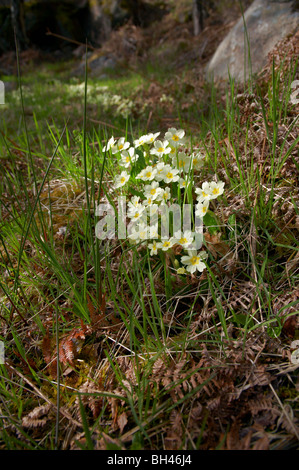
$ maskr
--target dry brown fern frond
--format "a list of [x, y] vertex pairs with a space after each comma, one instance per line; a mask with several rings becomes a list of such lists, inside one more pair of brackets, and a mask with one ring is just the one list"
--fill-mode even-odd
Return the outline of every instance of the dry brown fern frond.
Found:
[[79, 355], [81, 350], [87, 334], [92, 332], [89, 326], [85, 325], [81, 321], [81, 328], [75, 328], [60, 341], [59, 350], [59, 360], [65, 365], [69, 364], [73, 366], [75, 365], [74, 361]]
[[91, 333], [91, 328], [87, 325], [85, 325], [81, 320], [81, 328], [74, 328], [67, 334], [62, 337], [59, 342], [58, 355], [57, 352], [57, 347], [55, 343], [55, 338], [51, 336], [48, 329], [43, 339], [41, 347], [44, 360], [51, 375], [55, 377], [57, 373], [57, 357], [59, 357], [59, 362], [65, 365], [75, 366], [75, 361], [80, 354], [84, 342], [87, 335]]
[[181, 412], [175, 409], [171, 411], [169, 419], [170, 423], [170, 427], [165, 437], [165, 450], [177, 450], [181, 448], [182, 443], [182, 439], [183, 429], [182, 424], [183, 420]]
[[53, 405], [47, 404], [35, 407], [30, 413], [22, 418], [22, 426], [25, 428], [34, 428], [41, 427], [45, 426], [48, 422], [50, 418], [49, 413]]
[[[96, 395], [100, 391], [98, 386], [94, 382], [94, 381], [89, 378], [79, 387], [79, 392], [82, 404], [90, 409], [95, 420], [99, 415], [102, 408], [103, 402], [103, 398]], [[76, 398], [77, 411], [78, 419], [81, 420], [80, 407], [79, 400], [80, 399]]]
[[248, 402], [248, 407], [253, 417], [257, 416], [261, 413], [268, 412], [268, 420], [269, 418], [272, 424], [277, 420], [277, 418], [280, 416], [281, 412], [273, 402], [273, 397], [269, 396], [262, 397], [259, 395], [254, 398], [250, 399]]

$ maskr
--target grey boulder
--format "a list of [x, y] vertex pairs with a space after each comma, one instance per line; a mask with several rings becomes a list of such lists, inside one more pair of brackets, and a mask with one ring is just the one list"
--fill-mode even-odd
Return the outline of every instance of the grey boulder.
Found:
[[299, 25], [298, 1], [268, 0], [255, 0], [238, 21], [218, 47], [206, 69], [206, 75], [208, 79], [222, 79], [227, 80], [229, 75], [239, 82], [245, 82], [249, 77], [251, 73], [254, 74], [258, 73], [266, 63], [269, 52], [274, 48], [276, 44], [290, 34], [297, 32]]

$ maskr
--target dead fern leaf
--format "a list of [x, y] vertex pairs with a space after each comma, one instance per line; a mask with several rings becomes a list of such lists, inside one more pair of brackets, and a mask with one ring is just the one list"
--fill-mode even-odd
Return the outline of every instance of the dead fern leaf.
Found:
[[183, 431], [182, 426], [182, 416], [180, 412], [175, 409], [171, 411], [170, 418], [170, 424], [171, 426], [167, 433], [166, 437], [165, 438], [165, 449], [168, 450], [176, 450], [180, 448], [182, 443], [182, 435]]
[[[102, 397], [97, 397], [95, 393], [99, 392], [99, 386], [98, 388], [92, 379], [88, 379], [80, 386], [79, 390], [82, 404], [90, 409], [95, 420], [99, 415], [102, 408], [103, 402]], [[82, 420], [80, 409], [79, 398], [76, 400], [78, 420]]]
[[127, 414], [125, 411], [119, 415], [117, 419], [117, 423], [119, 427], [120, 433], [122, 434], [124, 429], [128, 422], [128, 419]]
[[267, 435], [265, 433], [265, 435], [258, 439], [255, 443], [252, 448], [252, 450], [269, 450], [269, 439]]
[[69, 364], [73, 366], [75, 365], [74, 361], [78, 356], [81, 350], [86, 337], [86, 334], [90, 332], [90, 328], [81, 322], [81, 328], [75, 328], [67, 335], [60, 341], [59, 352], [59, 360], [65, 365]]
[[25, 428], [33, 428], [42, 427], [46, 425], [49, 419], [49, 418], [48, 414], [53, 405], [47, 404], [45, 405], [39, 406], [35, 408], [26, 416], [22, 418], [22, 426]]

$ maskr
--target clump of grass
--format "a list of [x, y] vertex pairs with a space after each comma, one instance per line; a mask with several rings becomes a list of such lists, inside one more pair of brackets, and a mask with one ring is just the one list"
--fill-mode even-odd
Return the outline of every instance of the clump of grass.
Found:
[[[252, 81], [249, 94], [230, 81], [223, 109], [219, 109], [215, 88], [211, 92], [210, 110], [202, 128], [192, 135], [192, 145], [205, 151], [207, 159], [195, 183], [217, 178], [225, 182], [225, 192], [205, 222], [204, 247], [210, 258], [204, 271], [185, 276], [138, 245], [133, 245], [126, 239], [100, 240], [96, 235], [97, 207], [105, 198], [115, 209], [115, 179], [120, 171], [118, 154], [105, 148], [109, 139], [107, 128], [89, 128], [88, 82], [80, 93], [77, 110], [83, 124], [79, 130], [61, 122], [49, 124], [46, 138], [36, 118], [37, 141], [32, 144], [32, 128], [11, 139], [7, 128], [2, 136], [0, 199], [1, 222], [0, 239], [0, 339], [5, 343], [5, 363], [1, 365], [0, 387], [1, 447], [8, 449], [187, 449], [266, 449], [295, 448], [298, 440], [298, 426], [293, 414], [296, 410], [295, 379], [298, 366], [290, 361], [290, 342], [298, 337], [298, 206], [298, 139], [295, 134], [298, 118], [290, 101], [291, 84], [297, 73], [295, 63], [286, 70], [272, 67], [270, 81], [263, 87]], [[128, 198], [137, 197], [144, 185], [136, 180], [151, 154], [138, 151], [144, 161], [127, 188]], [[124, 142], [146, 134], [141, 122], [126, 120]], [[117, 118], [109, 124], [118, 128]], [[26, 109], [21, 99], [24, 121]], [[258, 422], [266, 423], [263, 431]]]

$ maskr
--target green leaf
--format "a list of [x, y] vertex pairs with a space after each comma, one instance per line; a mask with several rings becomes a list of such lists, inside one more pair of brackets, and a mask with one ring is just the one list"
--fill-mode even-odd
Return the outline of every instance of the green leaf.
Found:
[[86, 440], [87, 449], [90, 450], [94, 450], [94, 446], [92, 440], [91, 434], [89, 428], [87, 420], [87, 418], [84, 407], [82, 403], [80, 395], [79, 396], [79, 402], [81, 418], [82, 418], [82, 423]]
[[209, 233], [214, 234], [219, 232], [219, 227], [220, 225], [218, 220], [216, 216], [212, 211], [208, 211], [203, 218], [204, 224], [208, 229]]

